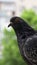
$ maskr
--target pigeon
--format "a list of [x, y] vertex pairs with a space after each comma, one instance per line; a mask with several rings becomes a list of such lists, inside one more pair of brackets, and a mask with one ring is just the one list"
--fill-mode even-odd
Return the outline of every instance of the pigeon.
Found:
[[8, 27], [12, 26], [10, 27], [14, 27], [13, 28], [15, 32], [17, 37], [18, 45], [20, 52], [20, 53], [23, 58], [27, 63], [29, 65], [37, 65], [37, 30], [35, 30], [24, 20], [20, 17], [16, 16], [14, 18], [13, 16], [10, 20], [10, 25], [9, 23]]

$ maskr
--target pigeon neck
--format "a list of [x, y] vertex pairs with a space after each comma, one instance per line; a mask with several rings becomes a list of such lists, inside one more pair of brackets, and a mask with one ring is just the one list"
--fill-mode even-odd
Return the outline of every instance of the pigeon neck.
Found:
[[25, 33], [26, 32], [22, 29], [18, 30], [15, 30], [15, 32], [18, 38], [20, 39], [24, 39], [26, 37]]
[[27, 29], [23, 28], [22, 30], [22, 28], [19, 30], [15, 30], [15, 32], [18, 38], [24, 39], [29, 36], [31, 36], [35, 33], [34, 30]]
[[26, 22], [23, 22], [20, 26], [19, 24], [19, 28], [16, 29], [15, 27], [15, 30], [17, 37], [20, 37], [23, 38], [21, 37], [25, 38], [34, 34], [36, 32], [32, 29], [34, 28], [32, 28], [28, 25], [24, 23]]

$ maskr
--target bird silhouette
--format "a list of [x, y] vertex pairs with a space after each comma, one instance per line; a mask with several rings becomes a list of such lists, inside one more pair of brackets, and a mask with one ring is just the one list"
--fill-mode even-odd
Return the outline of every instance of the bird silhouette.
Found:
[[7, 26], [10, 27], [10, 26], [13, 27], [14, 30], [16, 34], [19, 48], [21, 54], [23, 58], [27, 63], [29, 65], [37, 65], [37, 31], [33, 29], [33, 28], [29, 26], [27, 22], [22, 19], [23, 18], [18, 17], [14, 16], [16, 17], [12, 17], [10, 20], [10, 24]]

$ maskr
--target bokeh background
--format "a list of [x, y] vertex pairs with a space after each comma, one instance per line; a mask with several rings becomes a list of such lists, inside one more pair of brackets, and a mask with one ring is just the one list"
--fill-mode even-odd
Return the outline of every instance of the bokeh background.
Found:
[[27, 22], [33, 29], [37, 30], [37, 0], [0, 0], [0, 65], [27, 65], [27, 64], [23, 59], [21, 56], [18, 46], [17, 38], [15, 33], [13, 29], [10, 27], [9, 29], [8, 26], [9, 22], [11, 17], [16, 16], [18, 16], [22, 18], [27, 21]]

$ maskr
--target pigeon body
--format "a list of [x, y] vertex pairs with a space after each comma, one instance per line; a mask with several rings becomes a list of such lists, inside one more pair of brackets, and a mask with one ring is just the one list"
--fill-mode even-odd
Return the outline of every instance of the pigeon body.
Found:
[[10, 20], [10, 25], [9, 23], [8, 27], [11, 26], [13, 27], [17, 37], [19, 49], [20, 49], [20, 52], [24, 60], [27, 60], [25, 61], [29, 64], [27, 65], [37, 65], [37, 31], [36, 31], [26, 23], [27, 22], [22, 19], [23, 18], [17, 17], [12, 17]]

